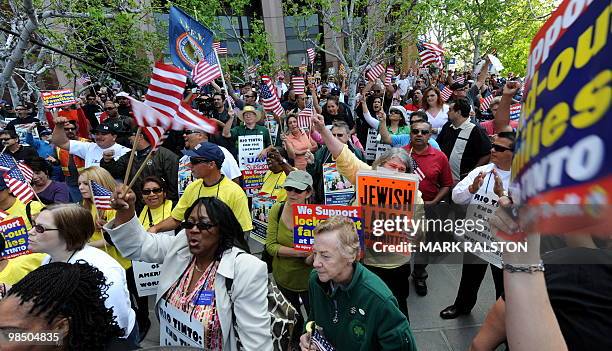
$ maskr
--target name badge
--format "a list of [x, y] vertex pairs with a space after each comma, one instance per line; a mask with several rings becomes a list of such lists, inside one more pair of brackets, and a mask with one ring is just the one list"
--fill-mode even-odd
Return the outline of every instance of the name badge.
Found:
[[196, 305], [212, 305], [214, 298], [214, 291], [206, 290], [204, 290], [199, 292], [198, 296], [194, 299], [193, 303]]

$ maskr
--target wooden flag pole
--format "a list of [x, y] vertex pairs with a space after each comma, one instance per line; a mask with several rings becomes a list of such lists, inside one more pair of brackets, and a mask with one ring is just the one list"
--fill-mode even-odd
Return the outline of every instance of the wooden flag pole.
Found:
[[141, 127], [139, 126], [136, 133], [133, 144], [130, 156], [125, 175], [124, 180], [124, 184], [127, 184], [132, 167], [136, 151], [136, 146], [138, 141], [141, 134]]
[[143, 162], [141, 166], [138, 169], [136, 173], [130, 182], [126, 190], [127, 193], [127, 190], [131, 189], [135, 182], [138, 178], [146, 166], [149, 160], [153, 157], [154, 153], [155, 152], [150, 152], [146, 157]]
[[4, 153], [6, 150], [8, 146], [9, 145], [5, 145], [1, 152], [0, 151], [0, 155], [4, 154]]

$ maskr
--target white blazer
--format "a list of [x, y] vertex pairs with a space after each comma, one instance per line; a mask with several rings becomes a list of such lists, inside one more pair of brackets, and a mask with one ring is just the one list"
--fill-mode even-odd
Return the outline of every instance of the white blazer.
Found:
[[[223, 350], [237, 350], [234, 329], [232, 324], [231, 303], [226, 287], [226, 278], [233, 279], [232, 296], [240, 340], [245, 350], [273, 350], [267, 299], [267, 269], [265, 263], [254, 256], [242, 253], [237, 260], [236, 255], [243, 250], [236, 248], [224, 252], [217, 270], [214, 290], [216, 299], [217, 313], [220, 321], [223, 340]], [[189, 250], [184, 229], [177, 236], [155, 235], [146, 232], [135, 216], [130, 221], [115, 227], [114, 220], [103, 226], [111, 237], [116, 247], [125, 258], [152, 263], [163, 263], [156, 298], [156, 311], [160, 300], [186, 269], [193, 256]]]

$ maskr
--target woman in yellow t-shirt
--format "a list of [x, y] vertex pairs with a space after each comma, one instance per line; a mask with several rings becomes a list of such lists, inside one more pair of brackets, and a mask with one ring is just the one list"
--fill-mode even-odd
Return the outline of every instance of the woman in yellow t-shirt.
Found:
[[165, 182], [155, 176], [150, 176], [143, 179], [141, 191], [145, 205], [139, 216], [139, 221], [146, 230], [152, 226], [159, 223], [171, 215], [173, 205], [171, 200], [166, 199], [166, 189]]
[[296, 169], [287, 163], [287, 152], [283, 149], [279, 147], [275, 147], [270, 150], [267, 155], [267, 162], [269, 169], [264, 176], [263, 184], [260, 190], [260, 194], [275, 197], [277, 202], [285, 201], [287, 197], [287, 194], [283, 186], [286, 176], [292, 171]]

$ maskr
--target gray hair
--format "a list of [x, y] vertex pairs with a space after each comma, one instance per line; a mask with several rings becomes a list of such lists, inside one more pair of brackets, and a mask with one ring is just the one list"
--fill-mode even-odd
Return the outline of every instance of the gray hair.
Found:
[[350, 133], [350, 128], [346, 122], [344, 121], [334, 121], [332, 125], [332, 129], [335, 128], [340, 128], [344, 129], [347, 134]]
[[405, 164], [406, 168], [406, 173], [413, 173], [412, 162], [410, 156], [406, 150], [399, 148], [394, 147], [386, 151], [379, 157], [374, 161], [372, 165], [372, 170], [382, 166], [387, 162], [394, 158], [398, 159]]
[[353, 220], [344, 216], [333, 216], [320, 223], [315, 229], [314, 233], [315, 241], [318, 234], [322, 233], [335, 231], [337, 235], [338, 252], [344, 257], [353, 261], [353, 262], [358, 260], [360, 255], [360, 246], [358, 234]]

